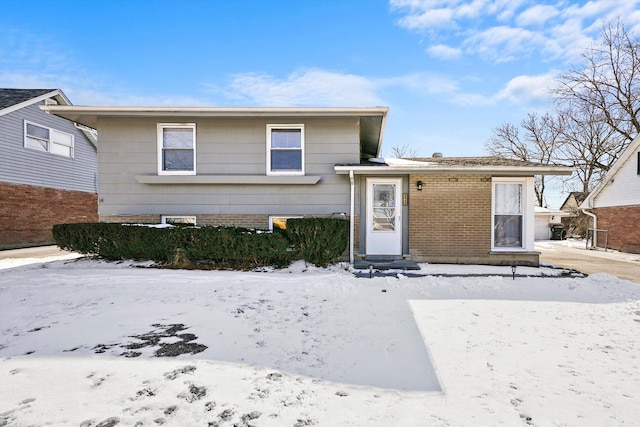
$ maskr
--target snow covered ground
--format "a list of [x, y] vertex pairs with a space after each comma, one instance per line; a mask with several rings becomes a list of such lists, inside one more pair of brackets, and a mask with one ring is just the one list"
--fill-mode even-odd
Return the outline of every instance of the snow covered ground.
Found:
[[27, 261], [0, 260], [0, 426], [192, 426], [384, 426], [551, 425], [566, 426], [640, 425], [640, 285], [601, 274], [578, 278], [550, 268], [519, 268], [514, 281], [509, 267], [423, 265], [423, 270], [434, 276], [358, 278], [341, 266], [320, 270], [297, 262], [288, 269], [262, 272], [195, 271], [142, 268], [126, 263], [110, 263], [69, 256]]

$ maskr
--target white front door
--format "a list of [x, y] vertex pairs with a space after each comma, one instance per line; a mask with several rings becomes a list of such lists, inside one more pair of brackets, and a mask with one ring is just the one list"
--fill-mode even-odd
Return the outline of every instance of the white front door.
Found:
[[366, 255], [402, 255], [402, 178], [366, 178], [367, 192], [366, 196], [367, 204], [366, 233]]

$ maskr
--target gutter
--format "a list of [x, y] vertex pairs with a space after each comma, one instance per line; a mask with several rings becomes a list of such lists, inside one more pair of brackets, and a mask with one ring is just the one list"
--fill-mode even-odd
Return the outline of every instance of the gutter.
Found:
[[354, 174], [352, 169], [349, 173], [350, 183], [350, 206], [349, 243], [349, 261], [352, 266], [354, 262], [354, 238], [355, 222], [354, 218], [355, 208], [355, 195]]

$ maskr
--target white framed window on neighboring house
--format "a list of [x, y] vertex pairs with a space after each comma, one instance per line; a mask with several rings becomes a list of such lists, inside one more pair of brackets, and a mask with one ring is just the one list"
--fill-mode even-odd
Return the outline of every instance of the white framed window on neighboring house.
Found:
[[172, 123], [158, 123], [157, 128], [158, 158], [158, 175], [196, 175], [196, 127], [195, 123], [176, 124]]
[[163, 215], [161, 218], [161, 224], [180, 225], [196, 225], [196, 216], [168, 215]]
[[74, 135], [24, 120], [24, 147], [27, 148], [50, 153], [70, 158], [74, 158]]
[[528, 229], [531, 221], [528, 211], [531, 203], [529, 199], [532, 182], [527, 178], [493, 178], [492, 193], [492, 250], [532, 250], [531, 243], [532, 238]]
[[304, 149], [305, 141], [304, 128], [304, 124], [269, 124], [267, 127], [267, 175], [305, 175]]
[[303, 216], [269, 216], [269, 229], [270, 231], [274, 231], [275, 229], [286, 230], [286, 224], [288, 219], [299, 218], [303, 218]]

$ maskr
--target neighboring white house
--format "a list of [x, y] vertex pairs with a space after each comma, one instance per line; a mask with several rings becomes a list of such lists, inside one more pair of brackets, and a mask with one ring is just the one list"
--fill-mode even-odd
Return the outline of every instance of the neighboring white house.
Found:
[[601, 230], [596, 235], [595, 246], [604, 246], [606, 236], [607, 247], [625, 252], [640, 253], [640, 134], [632, 142], [609, 171], [603, 181], [590, 193], [580, 207], [590, 213], [593, 218], [591, 228]]
[[547, 240], [554, 238], [552, 234], [552, 227], [557, 226], [562, 226], [561, 218], [573, 215], [569, 212], [563, 211], [558, 209], [554, 209], [536, 206], [534, 208], [535, 224], [534, 241]]

